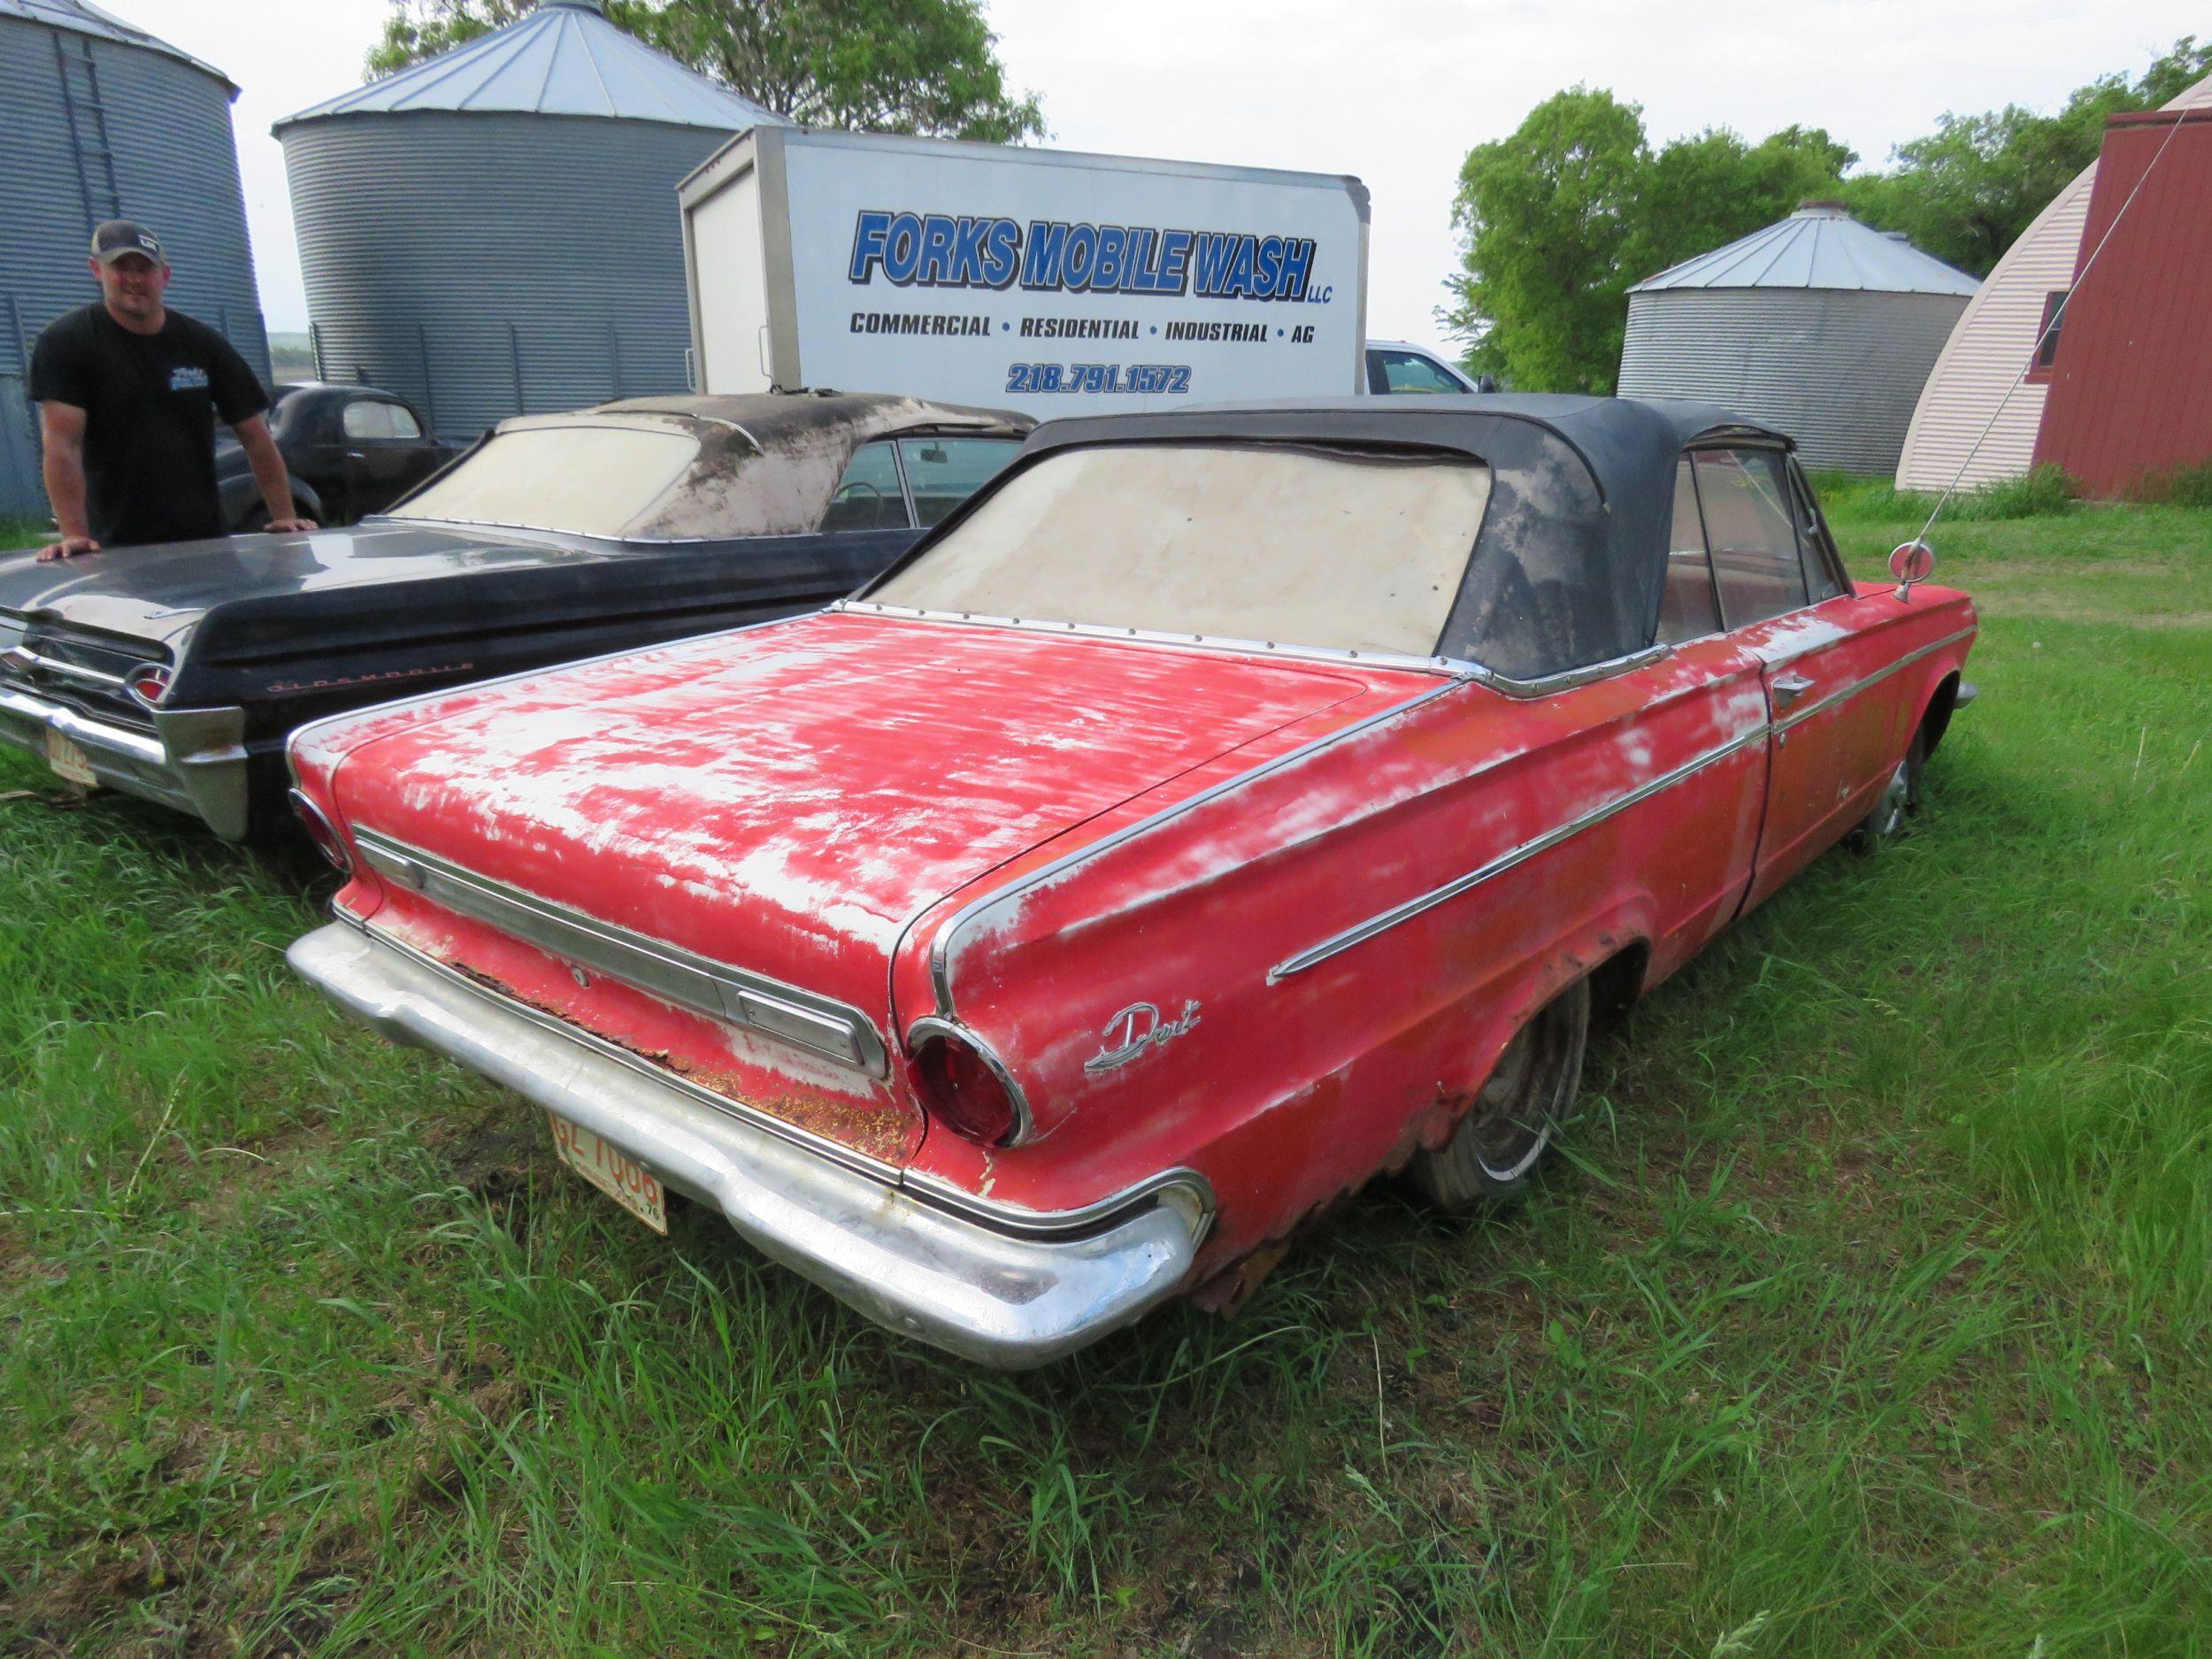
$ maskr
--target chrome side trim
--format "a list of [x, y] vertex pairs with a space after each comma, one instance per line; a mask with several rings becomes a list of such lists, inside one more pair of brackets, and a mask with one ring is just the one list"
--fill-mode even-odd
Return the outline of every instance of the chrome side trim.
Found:
[[927, 1015], [914, 1021], [906, 1036], [909, 1053], [915, 1052], [933, 1035], [959, 1042], [973, 1050], [1005, 1088], [1014, 1109], [1014, 1122], [1007, 1138], [996, 1144], [1006, 1148], [1019, 1147], [1033, 1137], [1034, 1119], [1024, 1089], [992, 1045], [956, 1021]]
[[1656, 664], [1671, 655], [1675, 647], [1661, 642], [1615, 658], [1531, 680], [1513, 679], [1472, 663], [1460, 664], [1481, 683], [1506, 695], [1529, 701], [1585, 686]]
[[1856, 681], [1832, 692], [1801, 709], [1794, 710], [1774, 726], [1778, 733], [1785, 733], [1796, 726], [1873, 686], [1914, 663], [1960, 641], [1973, 637], [1976, 629], [1963, 629], [1914, 650]]
[[1682, 781], [1711, 764], [1767, 736], [1771, 728], [1763, 721], [1694, 758], [1512, 849], [1462, 876], [1353, 926], [1280, 962], [1267, 972], [1266, 983], [1272, 984], [1306, 970], [1458, 896]]
[[899, 1184], [899, 1168], [698, 1084], [583, 1027], [530, 1004], [480, 979], [472, 978], [348, 910], [333, 906], [336, 919], [383, 949], [390, 950], [454, 987], [649, 1079], [707, 1107], [891, 1187]]
[[933, 623], [1033, 632], [1051, 635], [1192, 649], [1224, 651], [1475, 677], [1486, 672], [1471, 664], [1437, 656], [1356, 650], [1192, 634], [1187, 634], [1098, 625], [998, 617], [981, 613], [941, 611], [846, 598], [825, 609]]
[[1152, 813], [1123, 828], [1076, 849], [964, 904], [937, 933], [931, 945], [931, 972], [940, 1015], [949, 1019], [956, 1015], [949, 983], [951, 948], [956, 935], [990, 908], [1053, 879], [1094, 856], [1101, 855], [1253, 781], [1302, 761], [1333, 744], [1363, 733], [1460, 687], [1464, 682], [1456, 680], [1430, 687], [1367, 717], [1316, 738]]
[[905, 1190], [937, 1207], [1013, 1236], [1041, 1239], [1083, 1236], [1113, 1225], [1132, 1213], [1160, 1203], [1179, 1208], [1187, 1214], [1196, 1242], [1203, 1242], [1218, 1207], [1213, 1187], [1202, 1173], [1186, 1165], [1162, 1171], [1088, 1205], [1064, 1211], [1039, 1211], [998, 1202], [968, 1192], [939, 1177], [909, 1169], [902, 1180]]
[[582, 967], [597, 970], [649, 994], [715, 1019], [730, 1021], [867, 1075], [880, 1078], [888, 1071], [886, 1048], [872, 1022], [860, 1010], [827, 997], [592, 918], [581, 911], [482, 876], [374, 830], [357, 826], [352, 836], [365, 861], [380, 874], [454, 912], [486, 923]]

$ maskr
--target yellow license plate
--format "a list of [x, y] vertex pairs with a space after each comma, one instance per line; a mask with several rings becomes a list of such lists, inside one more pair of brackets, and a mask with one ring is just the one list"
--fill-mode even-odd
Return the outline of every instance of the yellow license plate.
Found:
[[584, 1127], [549, 1112], [556, 1149], [563, 1162], [659, 1234], [666, 1235], [665, 1194], [660, 1180], [647, 1169]]
[[50, 729], [45, 733], [46, 757], [53, 772], [66, 781], [86, 787], [97, 787], [98, 780], [93, 770], [89, 757], [79, 746], [58, 732]]

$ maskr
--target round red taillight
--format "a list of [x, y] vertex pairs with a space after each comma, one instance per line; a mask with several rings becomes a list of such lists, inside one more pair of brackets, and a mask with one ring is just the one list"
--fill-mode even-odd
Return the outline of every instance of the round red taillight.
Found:
[[351, 860], [342, 835], [314, 802], [299, 789], [294, 788], [288, 793], [288, 798], [310, 840], [326, 860], [342, 874], [350, 876], [352, 870]]
[[149, 708], [159, 706], [170, 687], [173, 674], [168, 667], [158, 664], [144, 664], [132, 670], [125, 678], [126, 688], [134, 699]]
[[925, 1107], [932, 1117], [962, 1137], [987, 1147], [1016, 1144], [1028, 1128], [1028, 1115], [1018, 1088], [999, 1064], [972, 1038], [940, 1020], [916, 1022], [913, 1070]]

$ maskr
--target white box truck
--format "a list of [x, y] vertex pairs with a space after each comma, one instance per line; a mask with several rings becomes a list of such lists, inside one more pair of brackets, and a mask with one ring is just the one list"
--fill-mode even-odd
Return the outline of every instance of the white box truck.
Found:
[[695, 388], [713, 394], [811, 388], [890, 392], [1047, 415], [1168, 406], [1196, 400], [1353, 394], [1363, 389], [1369, 195], [1356, 178], [766, 126], [737, 136], [680, 183]]

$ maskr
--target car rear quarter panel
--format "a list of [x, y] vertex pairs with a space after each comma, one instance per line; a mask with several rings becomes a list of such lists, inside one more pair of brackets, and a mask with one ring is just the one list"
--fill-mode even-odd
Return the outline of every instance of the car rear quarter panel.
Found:
[[[1332, 1199], [1448, 1133], [1519, 1024], [1567, 982], [1628, 947], [1649, 945], [1655, 975], [1669, 972], [1734, 912], [1752, 865], [1764, 765], [1764, 708], [1755, 662], [1721, 641], [1617, 679], [1526, 703], [1464, 682], [1193, 807], [966, 916], [946, 941], [943, 977], [956, 1016], [997, 1048], [1028, 1089], [1038, 1127], [1031, 1143], [992, 1155], [933, 1133], [917, 1166], [1017, 1203], [1055, 1209], [1097, 1197], [1179, 1164], [1195, 1166], [1214, 1184], [1221, 1210], [1201, 1276], [1248, 1253]], [[1320, 941], [1503, 857], [1694, 758], [1738, 745], [1683, 781], [1302, 972], [1271, 972]], [[1097, 1064], [1118, 1012], [1139, 1002], [1195, 1022], [1115, 1066]], [[925, 1010], [910, 979], [902, 985], [902, 1019]], [[930, 944], [956, 914], [949, 907], [918, 930]]]

